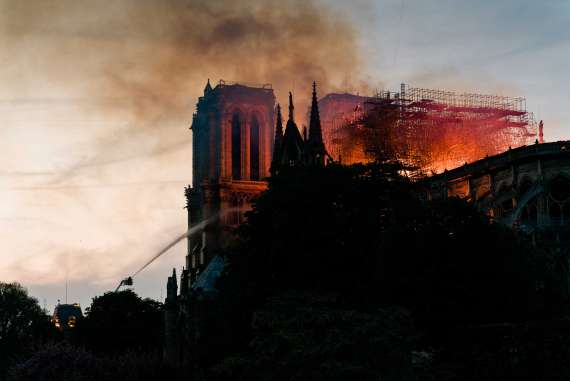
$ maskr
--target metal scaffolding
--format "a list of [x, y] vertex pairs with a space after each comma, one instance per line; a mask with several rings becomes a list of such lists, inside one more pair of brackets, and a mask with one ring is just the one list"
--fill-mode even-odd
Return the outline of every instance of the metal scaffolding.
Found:
[[[415, 88], [402, 84], [400, 92], [381, 91], [372, 97], [350, 97], [351, 107], [341, 115], [337, 114], [332, 122], [325, 120], [323, 128], [328, 150], [330, 154], [348, 164], [383, 159], [396, 159], [427, 172], [439, 172], [507, 150], [532, 143], [537, 137], [537, 125], [532, 114], [526, 110], [525, 98], [455, 92], [446, 90]], [[328, 101], [338, 107], [348, 95], [336, 94], [337, 99]], [[322, 114], [331, 115], [326, 108]]]

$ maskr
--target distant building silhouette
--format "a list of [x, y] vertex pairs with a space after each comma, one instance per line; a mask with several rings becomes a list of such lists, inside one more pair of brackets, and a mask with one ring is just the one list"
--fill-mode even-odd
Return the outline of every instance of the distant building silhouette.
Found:
[[52, 318], [52, 322], [57, 329], [64, 331], [75, 328], [78, 322], [83, 316], [81, 308], [78, 303], [70, 304], [62, 304], [58, 303], [55, 308]]

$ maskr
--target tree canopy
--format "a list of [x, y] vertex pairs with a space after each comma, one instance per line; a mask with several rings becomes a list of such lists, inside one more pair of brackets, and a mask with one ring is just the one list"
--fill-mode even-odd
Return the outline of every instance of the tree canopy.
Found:
[[151, 350], [156, 351], [161, 349], [162, 305], [158, 302], [147, 298], [143, 299], [131, 290], [125, 290], [117, 292], [108, 292], [93, 299], [91, 306], [86, 309], [86, 318], [83, 322], [82, 332], [86, 344], [96, 351], [106, 353], [129, 350]]
[[0, 379], [9, 363], [28, 352], [46, 336], [49, 323], [48, 317], [40, 307], [36, 299], [28, 295], [27, 290], [17, 283], [0, 283]]

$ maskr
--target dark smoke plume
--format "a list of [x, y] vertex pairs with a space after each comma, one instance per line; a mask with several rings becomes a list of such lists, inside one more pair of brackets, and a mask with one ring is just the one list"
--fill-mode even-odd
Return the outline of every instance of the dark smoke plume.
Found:
[[[0, 274], [5, 279], [45, 283], [61, 281], [57, 258], [62, 251], [76, 258], [70, 277], [115, 283], [117, 276], [132, 271], [140, 259], [169, 242], [184, 223], [182, 184], [191, 179], [191, 134], [188, 130], [197, 98], [201, 93], [207, 79], [273, 84], [278, 100], [284, 100], [288, 90], [294, 90], [298, 120], [303, 123], [313, 80], [318, 82], [320, 96], [331, 90], [345, 89], [358, 76], [360, 60], [354, 31], [345, 19], [318, 0], [273, 1], [269, 0], [0, 0], [0, 124], [9, 128], [0, 157], [7, 175], [2, 177], [4, 215], [10, 216], [13, 221], [1, 227], [12, 232], [6, 250], [41, 258], [43, 262], [34, 266], [18, 257], [0, 263]], [[13, 219], [28, 215], [48, 220], [16, 224]], [[38, 173], [33, 176], [15, 176], [16, 173]], [[25, 231], [38, 231], [31, 239]]]
[[[264, 2], [246, 0], [232, 1], [187, 1], [171, 0], [156, 8], [153, 1], [147, 9], [138, 2], [133, 7], [136, 20], [152, 20], [150, 27], [145, 21], [140, 27], [139, 35], [147, 35], [157, 49], [157, 54], [149, 53], [147, 62], [138, 66], [141, 75], [130, 77], [130, 68], [116, 67], [111, 68], [114, 75], [106, 78], [109, 86], [115, 92], [131, 95], [140, 100], [133, 105], [137, 115], [143, 116], [147, 122], [161, 116], [166, 112], [178, 112], [188, 115], [197, 90], [202, 90], [206, 78], [231, 80], [257, 84], [272, 83], [279, 99], [290, 90], [296, 91], [297, 110], [304, 110], [304, 105], [308, 104], [310, 82], [319, 81], [321, 93], [328, 89], [341, 87], [358, 69], [358, 58], [353, 32], [349, 25], [314, 1]], [[299, 115], [301, 121], [305, 115]]]
[[[130, 115], [129, 127], [113, 132], [112, 137], [101, 133], [99, 154], [96, 162], [78, 163], [78, 167], [99, 163], [103, 164], [138, 154], [118, 152], [122, 140], [134, 140], [141, 134], [148, 138], [146, 129], [152, 129], [152, 147], [141, 148], [141, 155], [151, 154], [179, 144], [181, 139], [172, 139], [172, 128], [182, 128], [190, 122], [193, 105], [207, 78], [252, 83], [272, 83], [279, 99], [290, 90], [296, 91], [297, 110], [304, 110], [310, 94], [310, 84], [314, 79], [320, 84], [320, 93], [344, 87], [358, 74], [359, 59], [354, 32], [348, 23], [316, 0], [264, 1], [242, 0], [132, 0], [110, 1], [60, 0], [1, 1], [0, 27], [3, 34], [15, 38], [36, 39], [44, 64], [36, 68], [64, 87], [81, 88], [82, 96], [91, 97], [93, 102], [99, 101], [100, 112], [112, 112]], [[298, 115], [302, 121], [306, 115]]]

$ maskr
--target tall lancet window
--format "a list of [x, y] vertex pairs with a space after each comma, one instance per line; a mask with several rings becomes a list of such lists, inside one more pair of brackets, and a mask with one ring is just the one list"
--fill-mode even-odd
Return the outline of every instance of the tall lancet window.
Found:
[[235, 113], [232, 118], [232, 139], [231, 143], [232, 173], [232, 179], [237, 180], [241, 179], [242, 166], [241, 165], [241, 119], [239, 114]]
[[260, 154], [259, 150], [260, 132], [260, 127], [259, 122], [257, 116], [254, 115], [251, 122], [250, 131], [250, 180], [257, 181], [260, 179]]

